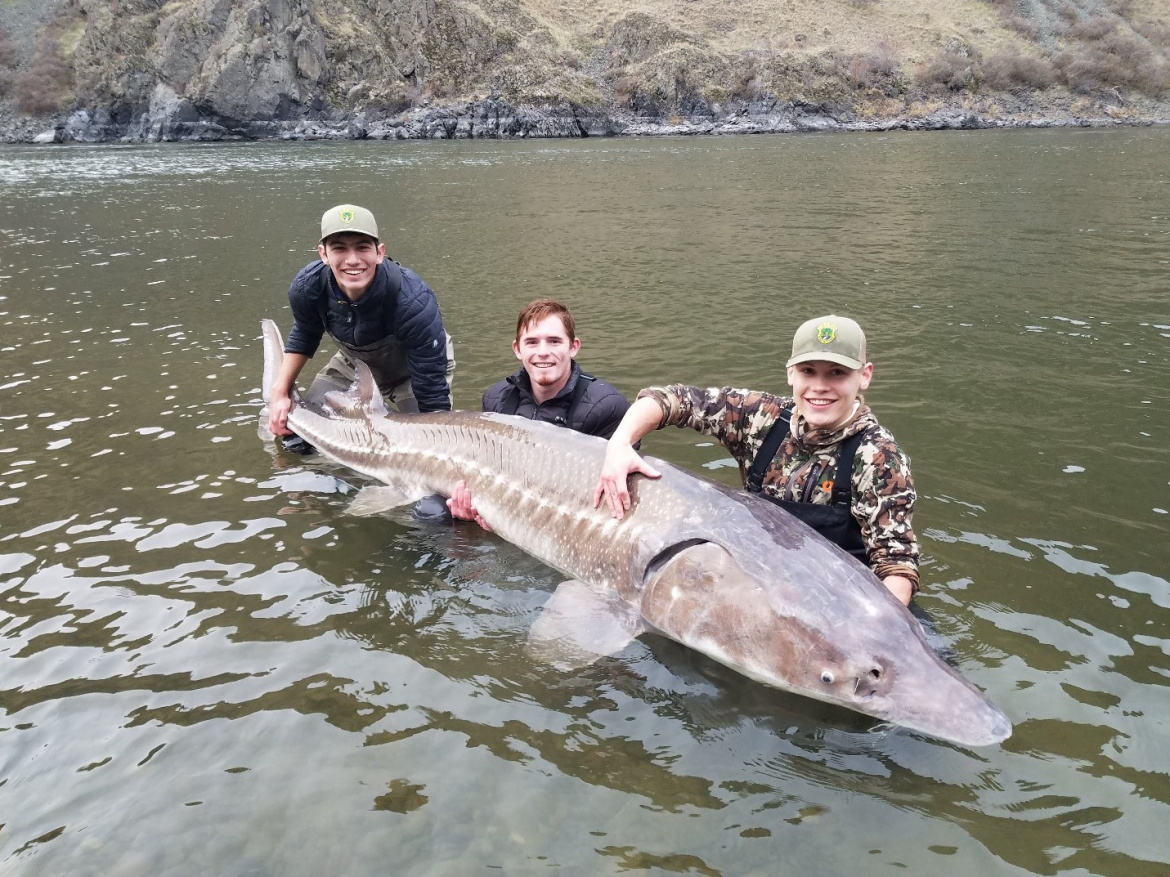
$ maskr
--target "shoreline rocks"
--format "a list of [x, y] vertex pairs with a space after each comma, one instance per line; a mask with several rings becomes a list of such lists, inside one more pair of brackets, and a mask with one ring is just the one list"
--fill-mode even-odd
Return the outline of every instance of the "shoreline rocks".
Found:
[[0, 114], [0, 143], [45, 145], [70, 144], [253, 141], [478, 139], [544, 139], [593, 137], [714, 136], [749, 134], [963, 130], [1021, 128], [1151, 126], [1170, 125], [1170, 105], [1153, 103], [1142, 108], [1106, 100], [1070, 105], [1021, 103], [1007, 108], [1000, 101], [974, 107], [950, 105], [918, 108], [916, 112], [863, 118], [856, 113], [797, 101], [726, 109], [718, 106], [700, 115], [670, 117], [567, 105], [551, 107], [516, 107], [499, 98], [412, 108], [400, 114], [375, 117], [363, 112], [350, 117], [239, 122], [209, 115], [162, 84], [153, 92], [148, 111], [135, 118], [121, 118], [107, 110], [78, 110], [50, 121]]

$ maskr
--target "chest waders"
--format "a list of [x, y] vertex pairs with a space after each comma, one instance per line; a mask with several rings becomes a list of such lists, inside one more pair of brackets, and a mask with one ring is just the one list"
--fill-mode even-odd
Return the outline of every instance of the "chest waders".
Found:
[[[373, 343], [361, 346], [346, 344], [333, 337], [341, 352], [352, 361], [360, 360], [369, 366], [379, 388], [385, 395], [410, 377], [405, 353], [397, 339], [391, 334]], [[401, 292], [401, 270], [397, 263], [387, 259], [387, 296], [396, 301]], [[357, 306], [344, 298], [336, 298], [339, 302], [352, 308]], [[331, 291], [334, 284], [330, 283]]]
[[861, 431], [841, 442], [829, 505], [814, 504], [808, 501], [818, 477], [828, 473], [811, 472], [807, 481], [803, 501], [787, 500], [764, 493], [761, 488], [764, 477], [790, 428], [791, 410], [785, 410], [766, 435], [750, 469], [744, 477], [744, 485], [747, 490], [783, 508], [863, 563], [867, 563], [867, 552], [862, 538], [860, 526], [851, 511], [851, 481], [855, 457], [863, 439]]
[[[355, 361], [360, 360], [368, 365], [383, 397], [402, 413], [419, 413], [419, 406], [414, 394], [406, 353], [396, 336], [388, 335], [370, 344], [359, 346], [345, 343], [330, 331], [330, 336], [338, 347], [338, 351], [318, 374], [308, 392], [308, 398], [316, 399], [331, 389], [348, 389], [355, 377]], [[387, 294], [396, 298], [401, 290], [401, 270], [397, 263], [387, 260]], [[447, 335], [447, 382], [449, 388], [454, 364], [450, 335]], [[331, 281], [330, 288], [336, 303], [351, 309], [350, 314], [356, 313], [356, 305], [338, 296]], [[329, 327], [329, 304], [326, 300], [321, 306], [322, 321]]]

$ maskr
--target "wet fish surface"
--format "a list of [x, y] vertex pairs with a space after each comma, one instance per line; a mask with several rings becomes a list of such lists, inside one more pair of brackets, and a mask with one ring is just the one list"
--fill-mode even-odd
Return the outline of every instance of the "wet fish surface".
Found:
[[[506, 415], [460, 411], [403, 416], [387, 409], [368, 369], [358, 363], [358, 378], [348, 393], [332, 392], [317, 402], [295, 398], [288, 427], [334, 461], [382, 483], [362, 490], [351, 509], [371, 514], [436, 493], [449, 496], [458, 480], [465, 481], [484, 520], [501, 536], [569, 577], [553, 594], [531, 632], [532, 652], [558, 665], [577, 666], [621, 650], [635, 637], [648, 632], [671, 638], [763, 684], [828, 702], [963, 746], [991, 745], [1011, 736], [1011, 722], [983, 693], [937, 655], [914, 617], [866, 567], [776, 505], [652, 458], [661, 479], [631, 478], [631, 510], [621, 521], [591, 504], [606, 441], [549, 424]], [[283, 355], [283, 341], [274, 322], [264, 320], [264, 402]], [[266, 407], [260, 418], [260, 436], [268, 438]]]

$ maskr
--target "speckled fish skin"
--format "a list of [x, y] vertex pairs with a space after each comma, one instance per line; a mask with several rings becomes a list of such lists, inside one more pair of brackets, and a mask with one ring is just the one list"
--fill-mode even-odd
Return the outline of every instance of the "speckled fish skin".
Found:
[[[641, 618], [640, 630], [652, 630], [695, 649], [759, 682], [831, 703], [965, 746], [991, 745], [1011, 736], [1011, 722], [974, 686], [939, 658], [924, 636], [919, 623], [864, 566], [775, 505], [655, 460], [661, 479], [632, 478], [632, 509], [620, 522], [591, 502], [605, 451], [605, 441], [548, 424], [502, 415], [461, 411], [414, 415], [388, 413], [368, 371], [363, 369], [350, 392], [329, 394], [323, 410], [297, 403], [289, 415], [289, 427], [337, 462], [415, 497], [433, 493], [449, 495], [458, 480], [465, 480], [480, 513], [498, 534], [563, 573], [598, 590], [615, 592]], [[264, 320], [265, 396], [284, 349], [276, 325]]]

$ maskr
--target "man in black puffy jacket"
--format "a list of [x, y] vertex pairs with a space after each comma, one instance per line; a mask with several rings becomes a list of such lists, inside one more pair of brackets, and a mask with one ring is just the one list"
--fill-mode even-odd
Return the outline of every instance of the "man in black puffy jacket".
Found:
[[[297, 272], [288, 292], [295, 323], [286, 342], [283, 363], [271, 387], [269, 428], [274, 435], [291, 436], [287, 423], [292, 389], [302, 368], [315, 353], [325, 332], [329, 334], [339, 349], [314, 380], [305, 396], [317, 400], [329, 389], [348, 389], [355, 377], [355, 360], [367, 362], [387, 403], [405, 413], [451, 410], [450, 380], [455, 366], [450, 336], [446, 333], [434, 293], [416, 273], [386, 258], [374, 216], [368, 209], [344, 203], [328, 210], [322, 216], [318, 259]], [[295, 441], [284, 444], [295, 451]]]
[[529, 304], [519, 315], [513, 352], [523, 365], [516, 373], [490, 387], [483, 395], [482, 406], [484, 411], [511, 414], [552, 423], [591, 435], [609, 438], [629, 406], [628, 400], [608, 382], [585, 374], [574, 360], [582, 342], [576, 337], [574, 317], [566, 306], [551, 299], [540, 299]]
[[[552, 299], [540, 299], [529, 304], [519, 315], [513, 350], [522, 367], [514, 374], [490, 387], [483, 395], [482, 410], [544, 421], [603, 438], [611, 437], [630, 404], [623, 394], [606, 381], [584, 373], [574, 360], [582, 343], [575, 333], [575, 320], [566, 306]], [[460, 481], [447, 504], [453, 517], [477, 521], [486, 529], [490, 529], [474, 509], [469, 492]]]

